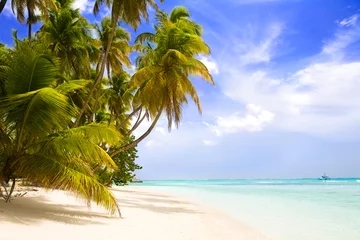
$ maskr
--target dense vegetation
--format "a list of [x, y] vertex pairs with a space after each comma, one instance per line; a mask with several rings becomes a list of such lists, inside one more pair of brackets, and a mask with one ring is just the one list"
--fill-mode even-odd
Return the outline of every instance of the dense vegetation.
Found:
[[[201, 54], [209, 54], [210, 50], [202, 38], [202, 29], [200, 25], [191, 20], [188, 10], [183, 7], [177, 7], [169, 14], [160, 10], [153, 0], [116, 0], [110, 1], [96, 0], [93, 13], [97, 14], [104, 3], [111, 11], [111, 16], [103, 18], [100, 24], [91, 24], [80, 13], [78, 9], [72, 9], [72, 0], [12, 0], [11, 4], [18, 20], [28, 25], [28, 38], [18, 40], [16, 31], [13, 32], [14, 43], [10, 46], [0, 45], [0, 182], [4, 185], [10, 182], [12, 186], [9, 192], [1, 193], [8, 202], [17, 178], [24, 178], [39, 183], [46, 188], [68, 190], [89, 201], [94, 201], [114, 213], [118, 208], [115, 198], [106, 186], [112, 183], [125, 184], [134, 177], [134, 170], [142, 168], [135, 163], [137, 144], [147, 137], [154, 128], [163, 113], [167, 118], [170, 131], [173, 122], [178, 127], [182, 113], [182, 105], [188, 103], [188, 96], [194, 101], [201, 113], [200, 100], [189, 76], [196, 75], [213, 85], [213, 80], [207, 68], [197, 57]], [[149, 5], [156, 9], [156, 22], [153, 32], [140, 33], [131, 47], [129, 33], [119, 26], [120, 21], [136, 29], [143, 19], [148, 20], [148, 10]], [[131, 134], [146, 118], [152, 125], [137, 139]], [[132, 65], [128, 55], [133, 51], [137, 51], [136, 70], [132, 76], [124, 70], [123, 65], [130, 69]], [[32, 25], [39, 21], [43, 24], [37, 33], [32, 33]], [[0, 12], [7, 1], [0, 0]], [[36, 16], [37, 9], [41, 11], [41, 16]]]

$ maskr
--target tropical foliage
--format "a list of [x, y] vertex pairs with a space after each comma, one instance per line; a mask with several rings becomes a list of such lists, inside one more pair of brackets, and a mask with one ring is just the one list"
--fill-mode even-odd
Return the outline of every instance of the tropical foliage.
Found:
[[[169, 14], [160, 10], [153, 0], [118, 0], [108, 1], [96, 0], [93, 12], [98, 12], [103, 3], [111, 9], [111, 17], [104, 17], [100, 23], [91, 24], [80, 13], [78, 9], [72, 9], [72, 0], [30, 0], [25, 4], [17, 0], [12, 0], [12, 7], [20, 22], [28, 17], [29, 37], [19, 41], [15, 30], [13, 36], [14, 42], [11, 47], [0, 44], [0, 180], [5, 192], [0, 187], [0, 195], [9, 203], [17, 178], [23, 178], [40, 184], [46, 188], [70, 191], [89, 202], [93, 201], [103, 206], [113, 214], [119, 209], [115, 198], [107, 186], [125, 184], [135, 177], [134, 171], [142, 168], [136, 164], [137, 153], [136, 146], [149, 135], [163, 114], [167, 117], [169, 130], [173, 124], [178, 126], [182, 116], [182, 106], [191, 99], [202, 113], [200, 100], [190, 76], [197, 76], [212, 84], [213, 80], [207, 68], [197, 57], [202, 54], [210, 54], [210, 48], [202, 39], [202, 27], [191, 19], [188, 10], [183, 7], [177, 7]], [[148, 19], [147, 7], [155, 7], [157, 21], [154, 27], [154, 32], [142, 33], [135, 39], [135, 43], [131, 47], [129, 31], [117, 25], [120, 21], [133, 28], [138, 28], [142, 18]], [[150, 128], [137, 139], [132, 134], [145, 120], [152, 122]], [[125, 69], [133, 69], [129, 55], [134, 50], [137, 54], [135, 73], [131, 76]], [[41, 15], [35, 21], [41, 21], [42, 25], [36, 33], [30, 32], [38, 8]], [[7, 188], [8, 183], [12, 183], [11, 188]], [[0, 13], [3, 2], [0, 2]]]

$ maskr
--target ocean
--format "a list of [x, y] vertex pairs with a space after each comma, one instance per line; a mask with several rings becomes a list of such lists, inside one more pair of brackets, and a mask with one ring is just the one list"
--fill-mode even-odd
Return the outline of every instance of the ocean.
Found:
[[360, 240], [360, 180], [353, 178], [343, 178], [324, 181], [316, 179], [290, 179], [246, 180], [188, 180], [166, 181], [145, 181], [142, 185], [202, 203], [212, 206], [229, 214], [235, 218], [253, 227], [272, 239], [279, 240]]

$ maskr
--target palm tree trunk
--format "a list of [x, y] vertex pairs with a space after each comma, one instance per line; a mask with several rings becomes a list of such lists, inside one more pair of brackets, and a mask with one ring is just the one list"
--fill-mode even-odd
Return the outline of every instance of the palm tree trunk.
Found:
[[108, 187], [111, 187], [112, 185], [113, 178], [111, 177], [109, 181], [105, 184], [104, 185]]
[[134, 125], [138, 124], [138, 123], [140, 120], [142, 112], [143, 109], [141, 109], [139, 113], [138, 117]]
[[115, 33], [116, 28], [117, 20], [112, 20], [112, 28], [111, 33], [109, 37], [107, 46], [105, 52], [105, 54], [102, 60], [100, 67], [100, 69], [94, 84], [91, 89], [85, 102], [81, 110], [80, 111], [78, 116], [76, 120], [73, 125], [73, 127], [77, 127], [81, 118], [85, 111], [88, 106], [90, 100], [93, 94], [95, 89], [103, 77], [106, 64], [109, 53], [112, 43]]
[[32, 14], [30, 10], [30, 9], [29, 5], [27, 8], [28, 12], [28, 39], [31, 39], [32, 26], [31, 22], [33, 19], [31, 18], [33, 18]]
[[[142, 122], [145, 118], [147, 114], [145, 113], [141, 119], [139, 120], [138, 118], [138, 120], [131, 129], [126, 135], [126, 136], [130, 136], [135, 129], [136, 131], [136, 129]], [[140, 118], [140, 115], [139, 116]]]
[[127, 116], [129, 117], [127, 117], [117, 126], [117, 130], [119, 131], [123, 125], [135, 115], [142, 107], [142, 105], [139, 106], [139, 107], [135, 109], [132, 113]]
[[110, 111], [110, 116], [108, 124], [108, 126], [110, 126], [113, 118], [113, 113], [112, 115]]
[[93, 173], [94, 174], [100, 169], [101, 165], [100, 163], [94, 168]]
[[9, 193], [8, 194], [6, 199], [5, 202], [10, 202], [10, 199], [15, 187], [16, 180], [17, 179], [13, 178], [13, 182]]
[[[4, 189], [6, 191], [3, 193], [2, 194], [3, 197], [6, 201], [8, 194], [8, 193], [4, 180], [3, 182], [2, 180], [1, 185]], [[5, 193], [5, 195], [3, 194]]]
[[2, 191], [1, 186], [0, 187], [0, 197], [5, 199], [5, 197]]
[[0, 14], [2, 12], [7, 2], [7, 0], [1, 0], [0, 3]]
[[108, 167], [105, 167], [102, 172], [99, 173], [99, 177], [103, 175], [101, 174], [104, 174], [106, 172], [107, 168]]
[[135, 146], [148, 136], [151, 132], [155, 126], [159, 119], [162, 113], [163, 107], [164, 106], [162, 106], [152, 124], [146, 132], [140, 137], [136, 140], [131, 143], [128, 144], [122, 147], [114, 152], [110, 154], [110, 157], [113, 157], [118, 154]]
[[90, 122], [93, 122], [94, 120], [94, 116], [96, 112], [98, 107], [98, 103], [100, 95], [100, 89], [96, 94], [95, 98], [95, 102], [94, 107], [91, 113], [90, 118]]
[[110, 81], [111, 83], [112, 81], [110, 69], [110, 64], [108, 60], [107, 64], [106, 69], [107, 67], [107, 74]]
[[28, 25], [28, 39], [31, 39], [32, 35], [31, 32], [32, 34], [32, 25], [30, 22]]

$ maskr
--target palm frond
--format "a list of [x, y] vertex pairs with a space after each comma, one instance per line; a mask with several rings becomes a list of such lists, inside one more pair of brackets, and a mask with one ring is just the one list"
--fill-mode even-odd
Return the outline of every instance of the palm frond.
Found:
[[114, 213], [119, 209], [116, 200], [111, 192], [95, 178], [90, 173], [85, 165], [81, 161], [75, 162], [77, 161], [70, 162], [65, 160], [59, 162], [60, 156], [36, 154], [32, 155], [25, 155], [17, 159], [13, 164], [16, 168], [18, 173], [24, 177], [43, 184], [45, 188], [66, 190], [72, 192], [77, 196], [81, 197], [89, 201], [92, 200], [106, 208], [109, 212]]
[[64, 94], [65, 94], [76, 91], [77, 90], [86, 90], [87, 85], [92, 84], [92, 81], [88, 80], [72, 80], [65, 82], [56, 87], [56, 90], [61, 93]]
[[19, 42], [16, 46], [14, 51], [9, 54], [7, 62], [12, 67], [1, 73], [0, 71], [1, 76], [3, 74], [7, 76], [6, 87], [8, 94], [20, 94], [40, 89], [45, 87], [49, 87], [56, 79], [58, 75], [58, 70], [57, 61], [50, 56], [46, 54], [40, 53], [32, 46], [27, 42]]
[[153, 42], [154, 42], [155, 38], [155, 34], [149, 32], [145, 32], [140, 34], [139, 34], [135, 40], [135, 43]]
[[75, 128], [69, 129], [65, 131], [62, 133], [74, 135], [79, 135], [83, 137], [96, 144], [105, 143], [107, 143], [109, 146], [113, 145], [118, 144], [122, 137], [118, 131], [113, 127], [110, 127], [105, 124], [99, 123], [93, 123], [86, 125]]
[[172, 10], [170, 15], [169, 20], [174, 23], [181, 19], [185, 18], [189, 18], [190, 17], [190, 13], [188, 9], [187, 8], [182, 6], [177, 6], [179, 7], [176, 7]]
[[19, 129], [19, 143], [28, 135], [40, 137], [45, 136], [55, 130], [63, 129], [65, 127], [70, 123], [71, 119], [76, 113], [76, 109], [71, 104], [68, 97], [51, 88], [42, 88], [42, 89], [22, 94], [11, 95], [1, 101], [0, 114], [6, 117], [6, 122], [10, 124], [14, 123]]

